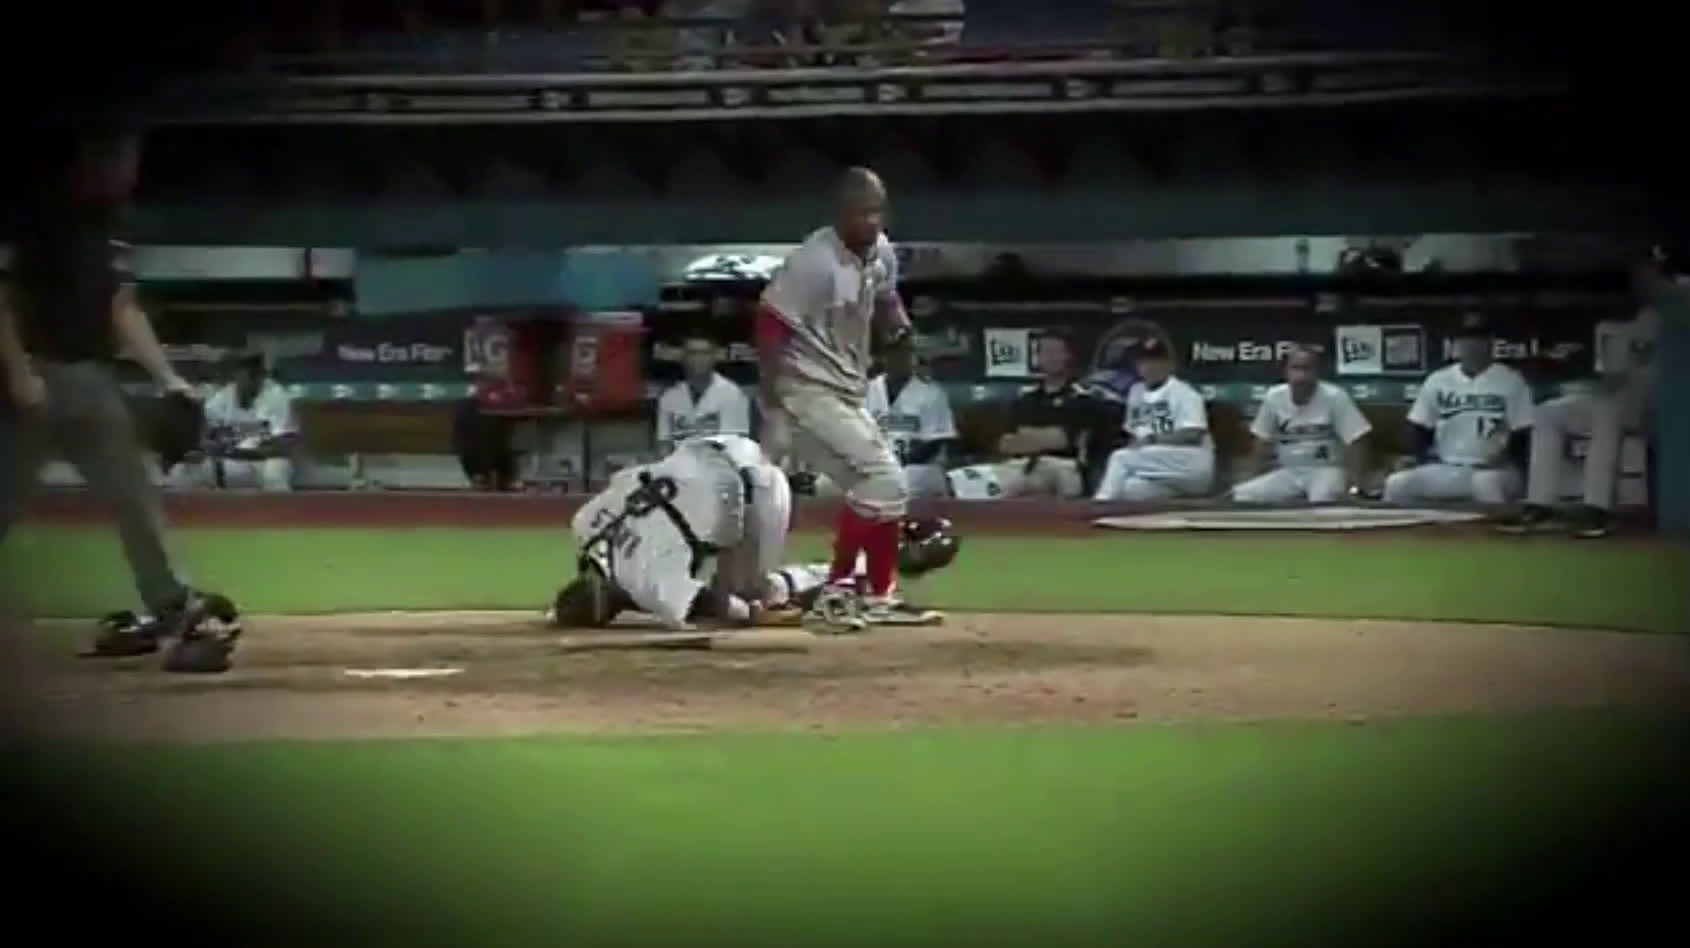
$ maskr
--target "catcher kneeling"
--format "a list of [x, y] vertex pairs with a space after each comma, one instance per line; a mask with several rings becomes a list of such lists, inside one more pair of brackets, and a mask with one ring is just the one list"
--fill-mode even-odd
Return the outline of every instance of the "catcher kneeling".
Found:
[[[785, 473], [769, 462], [756, 442], [737, 435], [689, 438], [661, 461], [616, 472], [608, 486], [576, 512], [570, 526], [578, 547], [578, 574], [556, 596], [548, 618], [562, 627], [601, 627], [629, 608], [648, 613], [669, 630], [687, 631], [700, 619], [728, 625], [797, 625], [800, 615], [819, 632], [857, 631], [865, 627], [860, 604], [844, 587], [828, 587], [827, 595], [793, 596], [781, 573], [793, 502]], [[932, 623], [943, 616], [917, 613], [914, 617]], [[944, 533], [952, 557], [956, 546], [946, 527]], [[920, 547], [933, 552], [946, 544], [934, 542]]]

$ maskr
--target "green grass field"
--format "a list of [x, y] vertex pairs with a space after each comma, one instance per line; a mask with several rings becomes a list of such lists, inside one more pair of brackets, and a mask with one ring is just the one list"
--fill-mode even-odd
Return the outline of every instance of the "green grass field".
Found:
[[[368, 937], [434, 945], [693, 944], [705, 938], [740, 945], [851, 944], [1328, 944], [1362, 940], [1542, 884], [1649, 799], [1686, 799], [1690, 776], [1677, 719], [1594, 713], [1423, 719], [1368, 723], [914, 731], [813, 736], [726, 735], [691, 738], [454, 740], [28, 750], [6, 765], [12, 778], [123, 794], [124, 803], [87, 809], [130, 843], [171, 842], [157, 857], [187, 889], [227, 891], [257, 919], [274, 913], [276, 925], [359, 924]], [[981, 610], [1111, 610], [1377, 616], [1575, 624], [1667, 633], [1686, 629], [1686, 551], [1662, 546], [1105, 535], [1094, 539], [969, 539], [958, 565], [922, 590], [936, 605]], [[236, 594], [249, 611], [539, 607], [569, 565], [559, 532], [422, 530], [180, 531], [176, 539], [198, 582]], [[105, 531], [29, 528], [0, 548], [4, 591], [47, 615], [85, 615], [129, 602], [116, 541]]]
[[[921, 596], [938, 606], [979, 611], [1063, 611], [1266, 614], [1563, 624], [1643, 631], [1679, 631], [1690, 627], [1690, 548], [1662, 545], [1412, 539], [1400, 543], [1321, 536], [1115, 535], [1086, 538], [967, 538], [957, 565], [923, 584]], [[199, 584], [235, 595], [250, 612], [324, 612], [385, 609], [478, 608], [540, 609], [572, 568], [562, 531], [421, 529], [183, 530], [174, 541]], [[0, 570], [12, 595], [48, 616], [88, 615], [127, 605], [133, 597], [115, 538], [108, 529], [20, 529], [0, 550]], [[819, 537], [799, 536], [793, 545], [800, 556], [814, 556], [825, 548]]]

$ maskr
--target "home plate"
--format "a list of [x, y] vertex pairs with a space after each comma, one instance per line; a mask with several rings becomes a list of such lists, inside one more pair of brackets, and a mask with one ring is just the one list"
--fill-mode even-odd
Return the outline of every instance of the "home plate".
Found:
[[421, 667], [417, 668], [385, 668], [357, 669], [349, 668], [342, 670], [346, 676], [365, 679], [418, 679], [448, 677], [465, 671], [460, 667]]

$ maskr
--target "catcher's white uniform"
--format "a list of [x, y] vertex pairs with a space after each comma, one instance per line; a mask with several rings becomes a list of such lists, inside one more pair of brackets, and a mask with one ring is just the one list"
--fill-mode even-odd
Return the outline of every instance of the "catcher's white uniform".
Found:
[[639, 610], [652, 614], [670, 629], [685, 629], [696, 597], [712, 582], [739, 601], [729, 612], [739, 618], [750, 616], [744, 600], [761, 596], [766, 575], [782, 561], [792, 503], [785, 475], [766, 460], [758, 444], [746, 438], [726, 435], [687, 439], [660, 462], [618, 470], [607, 487], [578, 510], [570, 525], [582, 557], [594, 563]]

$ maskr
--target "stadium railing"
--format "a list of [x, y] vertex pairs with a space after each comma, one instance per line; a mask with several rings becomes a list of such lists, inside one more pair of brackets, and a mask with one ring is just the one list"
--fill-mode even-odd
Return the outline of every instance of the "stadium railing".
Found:
[[561, 28], [519, 27], [367, 35], [351, 50], [335, 53], [255, 56], [250, 67], [259, 73], [282, 75], [421, 73], [658, 72], [734, 69], [1035, 61], [1083, 58], [1181, 58], [1328, 51], [1427, 50], [1435, 46], [1423, 30], [1373, 12], [1348, 14], [1320, 0], [1297, 0], [1271, 17], [1249, 13], [1248, 4], [1167, 0], [1044, 4], [975, 0], [967, 6], [962, 31], [935, 42], [936, 27], [957, 23], [956, 14], [891, 12], [832, 24], [807, 33], [767, 18], [690, 17], [587, 20]]

